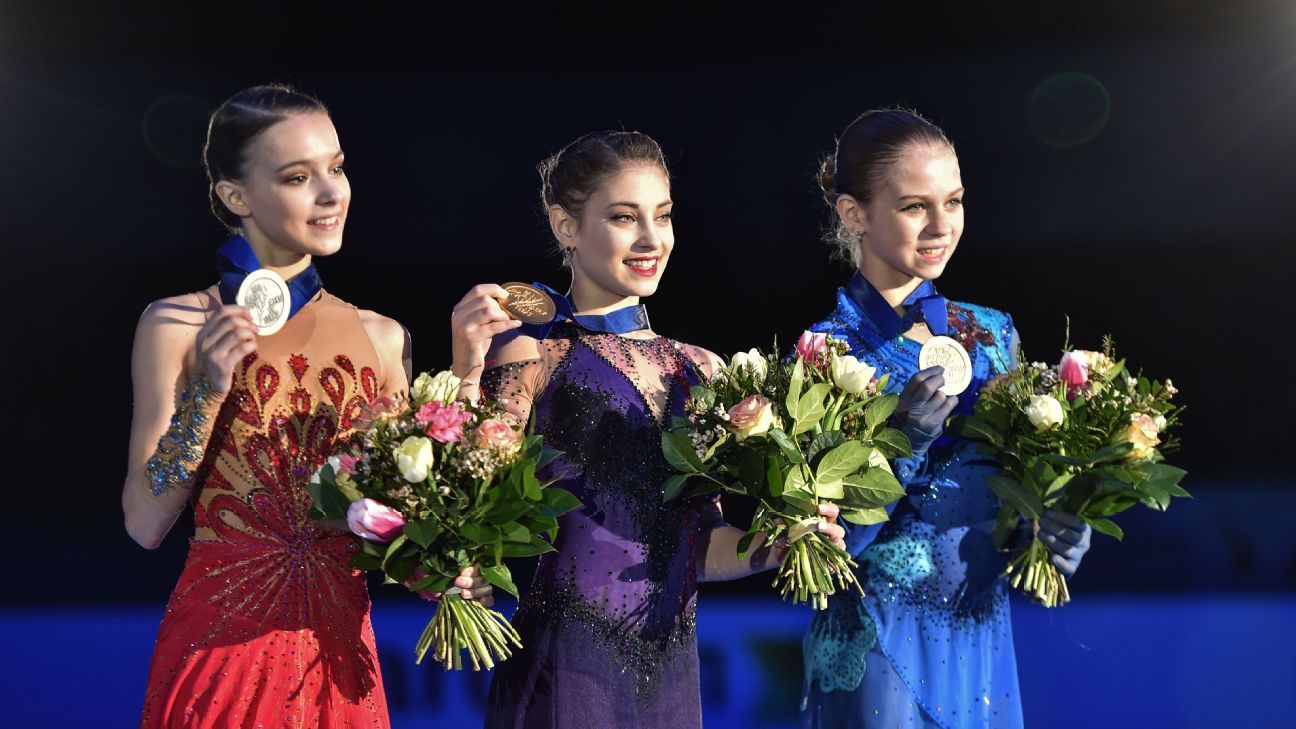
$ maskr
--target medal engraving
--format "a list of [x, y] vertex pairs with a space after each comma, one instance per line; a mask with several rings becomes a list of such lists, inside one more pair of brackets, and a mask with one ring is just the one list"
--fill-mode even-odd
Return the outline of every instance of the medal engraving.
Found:
[[970, 357], [961, 344], [952, 338], [944, 336], [936, 336], [924, 343], [919, 355], [919, 369], [926, 369], [933, 366], [941, 366], [944, 370], [945, 383], [939, 390], [948, 396], [957, 395], [965, 391], [972, 381], [972, 370]]
[[526, 283], [512, 282], [501, 285], [510, 295], [507, 299], [500, 302], [501, 306], [510, 317], [533, 325], [545, 324], [553, 320], [556, 314], [555, 304], [548, 294], [542, 290]]
[[267, 336], [274, 334], [287, 322], [290, 312], [290, 293], [286, 282], [278, 274], [266, 269], [260, 269], [249, 274], [242, 282], [236, 296], [236, 304], [248, 308], [260, 336]]

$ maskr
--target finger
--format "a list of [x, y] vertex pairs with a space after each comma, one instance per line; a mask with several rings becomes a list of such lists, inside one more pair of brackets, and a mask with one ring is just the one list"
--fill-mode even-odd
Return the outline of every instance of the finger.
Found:
[[937, 375], [943, 376], [944, 369], [939, 366], [934, 366], [915, 373], [906, 384], [899, 396], [903, 399], [909, 399], [917, 388], [921, 386], [928, 378]]
[[475, 577], [481, 574], [479, 565], [472, 565], [461, 570], [459, 574], [461, 576], [471, 578]]
[[839, 507], [834, 503], [830, 502], [826, 502], [818, 505], [818, 513], [827, 519], [828, 523], [835, 523], [840, 513]]
[[521, 326], [523, 322], [519, 320], [507, 319], [508, 320], [498, 321], [478, 327], [478, 334], [487, 335], [493, 337], [507, 331], [515, 329]]
[[945, 397], [939, 390], [945, 383], [945, 379], [942, 372], [928, 377], [917, 385], [912, 396], [912, 402], [914, 406], [922, 405], [934, 399], [938, 395]]
[[825, 522], [821, 522], [818, 527], [818, 531], [832, 541], [834, 545], [844, 549], [845, 545], [844, 539], [845, 535], [845, 531], [841, 526]]
[[1078, 567], [1078, 563], [1071, 562], [1056, 554], [1051, 557], [1051, 563], [1062, 573], [1064, 577], [1070, 578], [1075, 572]]
[[944, 400], [935, 411], [934, 416], [942, 425], [959, 403], [958, 396], [944, 396]]
[[485, 607], [492, 607], [494, 603], [493, 595], [487, 595], [481, 598], [480, 603]]
[[1044, 511], [1044, 517], [1061, 525], [1072, 529], [1079, 530], [1083, 529], [1085, 523], [1083, 519], [1076, 515], [1061, 511], [1051, 510]]
[[1059, 541], [1069, 545], [1080, 546], [1083, 541], [1083, 533], [1050, 521], [1046, 517], [1040, 520], [1040, 530], [1041, 535], [1052, 537]]
[[1041, 539], [1051, 551], [1068, 559], [1074, 558], [1078, 554], [1075, 546], [1058, 538], [1057, 536], [1041, 532], [1040, 537]]

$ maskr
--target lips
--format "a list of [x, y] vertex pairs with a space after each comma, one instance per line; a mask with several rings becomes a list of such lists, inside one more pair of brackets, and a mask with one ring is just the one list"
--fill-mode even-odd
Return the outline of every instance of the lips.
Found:
[[630, 259], [623, 262], [630, 271], [635, 274], [642, 277], [649, 278], [657, 275], [659, 259], [658, 257], [646, 257], [642, 258]]
[[335, 230], [339, 227], [341, 220], [340, 215], [334, 214], [334, 215], [308, 220], [307, 223], [311, 227], [327, 231], [331, 231]]
[[916, 249], [919, 256], [925, 263], [934, 264], [942, 262], [945, 258], [949, 249], [946, 247], [933, 247], [921, 248]]

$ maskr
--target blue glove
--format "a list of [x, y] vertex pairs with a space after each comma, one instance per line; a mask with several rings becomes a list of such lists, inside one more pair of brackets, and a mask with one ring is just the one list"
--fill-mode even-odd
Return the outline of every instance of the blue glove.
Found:
[[1049, 510], [1045, 512], [1039, 522], [1037, 538], [1052, 551], [1051, 562], [1065, 578], [1070, 578], [1076, 571], [1080, 563], [1090, 546], [1092, 528], [1077, 516], [1063, 512]]
[[945, 420], [959, 403], [958, 396], [947, 396], [938, 389], [944, 385], [943, 368], [938, 365], [915, 373], [900, 393], [895, 418], [897, 426], [909, 438], [915, 458], [924, 455], [929, 447], [942, 435]]

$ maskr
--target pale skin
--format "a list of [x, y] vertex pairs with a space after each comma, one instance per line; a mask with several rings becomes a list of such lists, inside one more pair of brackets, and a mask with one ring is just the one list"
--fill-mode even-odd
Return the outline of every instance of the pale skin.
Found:
[[[181, 484], [153, 496], [146, 470], [146, 464], [169, 425], [179, 394], [193, 377], [204, 372], [212, 383], [212, 408], [217, 408], [232, 386], [235, 367], [257, 348], [257, 334], [249, 312], [241, 306], [220, 304], [215, 286], [206, 291], [165, 298], [148, 305], [137, 326], [132, 353], [133, 409], [126, 478], [121, 492], [126, 532], [145, 549], [156, 549], [181, 515], [190, 497], [193, 484]], [[293, 114], [265, 129], [249, 144], [244, 179], [218, 181], [216, 191], [223, 204], [241, 219], [240, 230], [263, 266], [289, 280], [309, 266], [314, 256], [327, 256], [339, 250], [352, 191], [342, 166], [344, 158], [332, 120], [324, 113]], [[409, 336], [398, 322], [371, 311], [359, 310], [360, 319], [380, 358], [382, 392], [392, 394], [406, 390], [411, 374]], [[467, 597], [482, 596], [484, 603], [490, 599], [489, 587], [472, 567], [455, 580]]]
[[[905, 313], [902, 303], [925, 280], [939, 279], [958, 245], [964, 226], [964, 190], [957, 155], [947, 144], [915, 143], [893, 165], [871, 201], [864, 203], [847, 194], [839, 195], [836, 206], [839, 217], [849, 230], [860, 237], [857, 259], [859, 271], [901, 316]], [[1089, 544], [1090, 529], [1075, 515], [1049, 511], [1040, 522], [1040, 539], [1055, 552], [1051, 560], [1067, 577], [1074, 573]], [[936, 367], [918, 372], [905, 388], [914, 403], [930, 401], [937, 407], [935, 418], [942, 423], [958, 404], [957, 396], [946, 396], [937, 389], [944, 385], [943, 371]], [[933, 336], [921, 322], [903, 334], [916, 342], [925, 342]], [[1011, 348], [1014, 362], [1017, 344], [1015, 331]]]
[[[636, 304], [655, 293], [674, 246], [669, 180], [661, 169], [655, 165], [629, 166], [607, 179], [586, 202], [580, 218], [556, 204], [548, 210], [551, 231], [561, 247], [570, 250], [573, 301], [578, 313], [601, 313]], [[540, 356], [535, 339], [517, 335], [502, 336], [521, 325], [507, 316], [499, 302], [508, 296], [497, 284], [481, 284], [470, 290], [454, 308], [451, 318], [454, 360], [452, 371], [465, 380], [459, 395], [473, 400], [479, 393], [477, 383], [488, 361], [519, 361]], [[698, 580], [717, 581], [738, 578], [776, 566], [785, 547], [779, 544], [764, 550], [765, 535], [757, 535], [747, 559], [737, 557], [737, 545], [745, 532], [726, 524], [711, 530], [698, 561]], [[844, 550], [844, 529], [836, 524], [837, 506], [826, 503], [819, 508], [825, 518], [818, 530]], [[648, 330], [624, 335], [647, 338], [657, 336]], [[704, 352], [713, 371], [719, 361], [712, 353]]]

